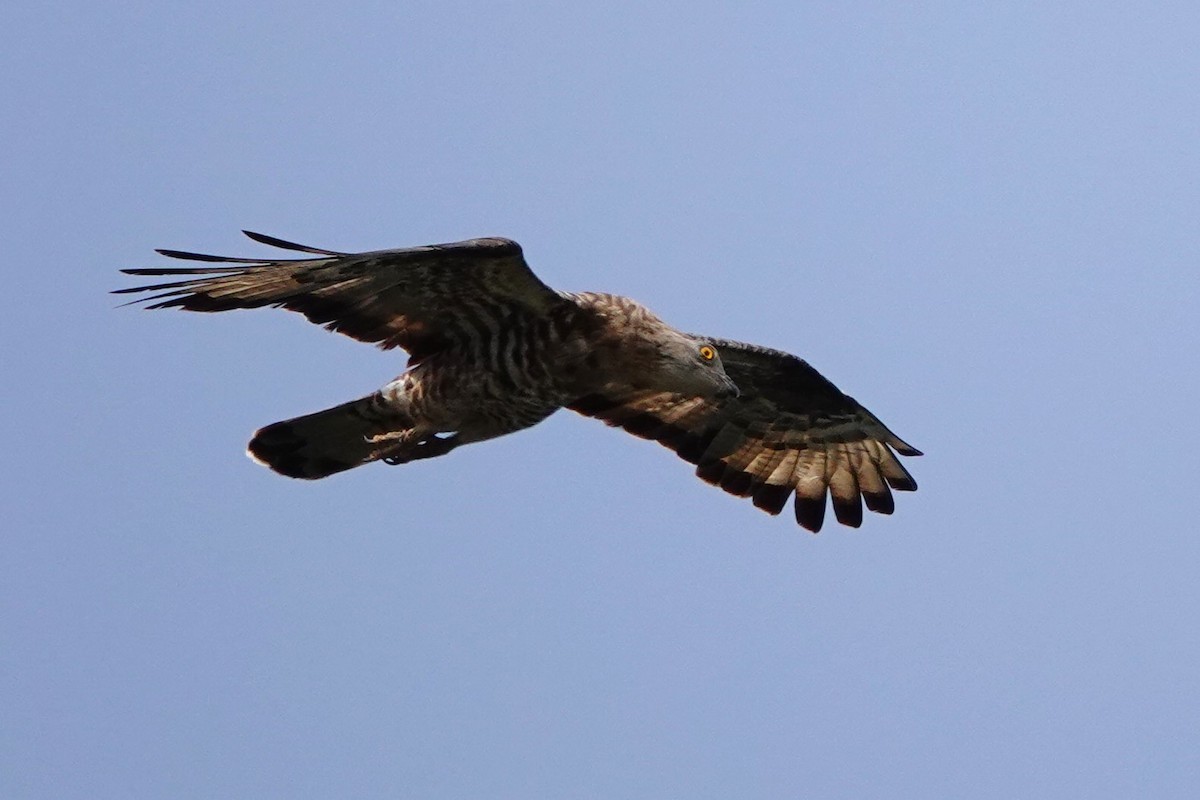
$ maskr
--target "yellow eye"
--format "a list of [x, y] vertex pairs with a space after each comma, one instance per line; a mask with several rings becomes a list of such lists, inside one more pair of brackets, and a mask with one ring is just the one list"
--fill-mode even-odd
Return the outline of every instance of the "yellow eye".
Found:
[[710, 346], [704, 345], [699, 348], [699, 354], [701, 358], [707, 361], [710, 361], [714, 359], [716, 355], [716, 351]]

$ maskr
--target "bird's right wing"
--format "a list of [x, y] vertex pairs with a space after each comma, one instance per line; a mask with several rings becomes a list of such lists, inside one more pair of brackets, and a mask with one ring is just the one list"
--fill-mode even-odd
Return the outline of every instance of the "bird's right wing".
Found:
[[712, 399], [644, 390], [615, 395], [592, 394], [574, 401], [569, 408], [644, 438], [656, 440], [696, 466], [697, 476], [733, 495], [753, 498], [754, 506], [777, 515], [793, 497], [796, 522], [815, 533], [823, 526], [827, 494], [831, 499], [838, 522], [857, 528], [862, 522], [864, 501], [869, 510], [890, 515], [895, 508], [891, 490], [914, 491], [917, 484], [892, 451], [909, 456], [922, 454], [893, 433], [871, 413], [795, 355], [732, 341], [710, 339], [719, 351], [725, 370], [742, 392], [738, 398]]
[[500, 238], [482, 238], [447, 244], [350, 254], [303, 246], [257, 233], [245, 232], [254, 241], [314, 256], [297, 259], [232, 258], [170, 250], [157, 251], [169, 257], [211, 264], [193, 268], [143, 268], [122, 270], [129, 275], [178, 277], [169, 282], [119, 289], [115, 293], [156, 292], [140, 299], [151, 308], [177, 307], [185, 310], [209, 312], [268, 306], [281, 307], [304, 314], [309, 320], [361, 341], [378, 343], [383, 348], [402, 347], [415, 356], [438, 351], [449, 343], [503, 325], [505, 317], [517, 314], [542, 315], [567, 302], [532, 273], [517, 242]]

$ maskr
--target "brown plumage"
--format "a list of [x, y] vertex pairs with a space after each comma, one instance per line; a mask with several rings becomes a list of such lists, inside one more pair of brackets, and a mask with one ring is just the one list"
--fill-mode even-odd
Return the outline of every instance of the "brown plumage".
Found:
[[828, 493], [838, 522], [855, 527], [862, 523], [862, 506], [885, 515], [895, 510], [891, 491], [914, 491], [917, 485], [894, 454], [921, 455], [801, 359], [777, 350], [679, 332], [631, 299], [606, 294], [556, 292], [531, 272], [517, 243], [499, 238], [354, 254], [334, 252], [247, 232], [257, 242], [307, 254], [297, 259], [240, 259], [160, 249], [163, 256], [209, 263], [209, 267], [128, 269], [127, 274], [173, 277], [167, 282], [116, 290], [155, 293], [140, 299], [152, 307], [208, 312], [273, 305], [297, 311], [330, 329], [385, 348], [402, 347], [411, 355], [407, 371], [373, 394], [329, 409], [269, 425], [255, 433], [248, 447], [251, 457], [285, 476], [316, 479], [378, 460], [394, 464], [443, 455], [454, 448], [529, 427], [563, 406], [663, 444], [697, 467], [698, 477], [775, 515], [793, 498], [797, 523], [815, 532], [822, 527]]

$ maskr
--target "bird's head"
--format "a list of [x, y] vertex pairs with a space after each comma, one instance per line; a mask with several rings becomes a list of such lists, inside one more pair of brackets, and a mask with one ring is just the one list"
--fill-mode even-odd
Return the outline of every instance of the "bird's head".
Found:
[[655, 368], [646, 377], [649, 387], [681, 394], [712, 398], [738, 397], [739, 389], [724, 369], [718, 349], [711, 341], [675, 331], [671, 331], [656, 343], [654, 358]]
[[739, 396], [739, 389], [723, 368], [718, 346], [709, 339], [684, 333], [668, 325], [642, 305], [627, 298], [602, 293], [583, 293], [570, 296], [578, 306], [586, 311], [589, 321], [588, 334], [579, 340], [586, 354], [587, 372], [582, 381], [614, 389], [621, 387], [672, 393], [705, 398], [725, 398]]

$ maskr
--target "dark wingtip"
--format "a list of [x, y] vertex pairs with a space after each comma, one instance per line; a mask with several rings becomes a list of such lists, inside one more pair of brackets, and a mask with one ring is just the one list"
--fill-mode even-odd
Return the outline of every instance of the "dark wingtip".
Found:
[[916, 491], [918, 487], [916, 482], [906, 470], [904, 478], [894, 477], [885, 477], [886, 482], [892, 490], [910, 492]]
[[863, 508], [861, 496], [856, 492], [844, 501], [834, 497], [832, 501], [837, 522], [852, 528], [860, 528], [863, 521]]
[[895, 502], [891, 492], [887, 489], [885, 484], [883, 491], [877, 492], [863, 492], [863, 499], [866, 505], [867, 509], [873, 512], [888, 515], [893, 514], [895, 509]]
[[714, 486], [719, 486], [726, 471], [726, 463], [720, 460], [715, 460], [699, 465], [695, 473], [700, 479]]
[[156, 248], [155, 252], [167, 257], [185, 260], [208, 262], [229, 263], [262, 263], [262, 259], [248, 259], [218, 256], [215, 255], [161, 248]]
[[720, 480], [720, 488], [730, 494], [740, 497], [746, 497], [751, 495], [753, 490], [753, 475], [735, 468], [728, 467]]
[[689, 434], [681, 437], [676, 446], [676, 451], [680, 458], [692, 464], [699, 464], [711, 443], [716, 437], [718, 429], [708, 429], [696, 434]]
[[777, 515], [781, 513], [793, 491], [791, 486], [764, 483], [755, 488], [753, 494], [753, 502], [754, 506], [773, 515]]
[[124, 274], [139, 276], [169, 276], [192, 275], [212, 275], [244, 272], [246, 267], [197, 267], [193, 268], [167, 267], [149, 267], [147, 268], [124, 268], [119, 271]]
[[824, 494], [817, 498], [807, 498], [797, 494], [794, 503], [794, 510], [797, 523], [806, 529], [817, 534], [822, 528], [825, 514], [826, 500]]
[[265, 234], [243, 229], [243, 234], [254, 241], [270, 246], [288, 250], [328, 256], [341, 256], [347, 254], [295, 243]]

